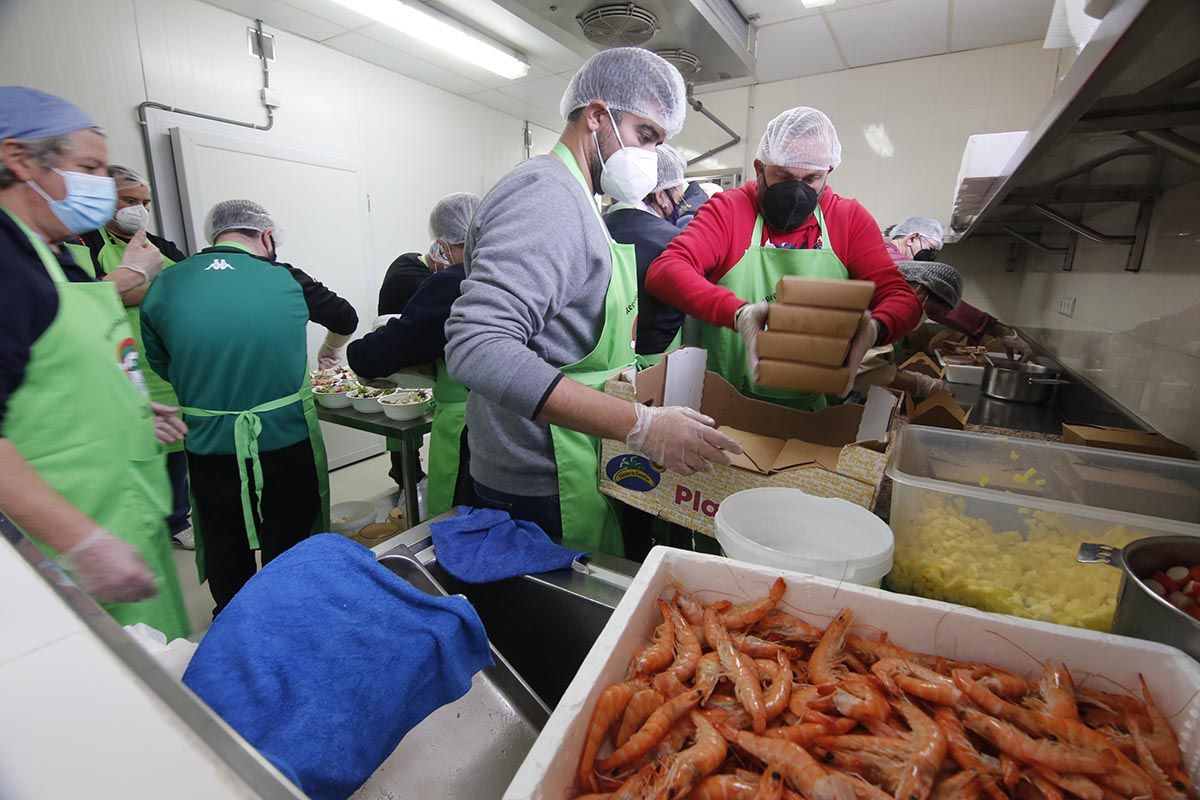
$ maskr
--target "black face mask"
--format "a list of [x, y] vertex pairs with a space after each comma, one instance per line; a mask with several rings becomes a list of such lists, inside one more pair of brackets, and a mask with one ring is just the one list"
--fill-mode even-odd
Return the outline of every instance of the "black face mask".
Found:
[[930, 248], [926, 248], [916, 252], [913, 256], [912, 260], [917, 261], [932, 262], [937, 260], [940, 250]]
[[771, 229], [783, 232], [793, 231], [800, 227], [813, 212], [818, 203], [819, 193], [805, 182], [801, 180], [785, 180], [768, 186], [763, 179], [759, 182], [759, 204], [764, 218]]

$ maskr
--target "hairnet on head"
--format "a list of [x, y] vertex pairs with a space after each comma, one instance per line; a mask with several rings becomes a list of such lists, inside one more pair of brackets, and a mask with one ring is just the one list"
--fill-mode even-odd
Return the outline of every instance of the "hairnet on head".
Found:
[[208, 213], [205, 225], [205, 234], [208, 241], [214, 243], [219, 235], [227, 231], [234, 230], [272, 231], [276, 233], [275, 240], [279, 243], [278, 229], [272, 217], [264, 207], [253, 201], [240, 199], [217, 202]]
[[686, 160], [670, 145], [662, 144], [657, 147], [658, 164], [657, 182], [654, 192], [660, 191], [680, 185], [685, 182], [684, 174], [686, 169]]
[[907, 281], [924, 287], [938, 299], [952, 308], [958, 305], [961, 300], [962, 290], [962, 279], [958, 270], [950, 265], [942, 262], [900, 261], [897, 266]]
[[926, 238], [935, 241], [940, 245], [944, 243], [944, 226], [935, 219], [923, 217], [910, 217], [900, 224], [893, 227], [888, 236], [893, 239], [903, 237], [913, 233], [917, 233]]
[[437, 239], [441, 239], [453, 245], [464, 243], [469, 225], [475, 211], [481, 201], [480, 197], [474, 194], [465, 192], [455, 192], [440, 199], [430, 214], [429, 223], [430, 235]]
[[94, 121], [82, 110], [73, 104], [54, 95], [35, 89], [19, 86], [0, 86], [0, 139], [35, 140], [69, 134], [76, 131], [99, 128]]
[[605, 102], [611, 110], [631, 113], [648, 119], [664, 129], [669, 139], [682, 129], [686, 110], [686, 90], [682, 76], [678, 70], [656, 54], [642, 48], [622, 47], [602, 51], [589, 58], [571, 79], [559, 106], [564, 120], [572, 112], [597, 100]]
[[819, 170], [836, 168], [841, 162], [841, 147], [835, 127], [829, 118], [821, 111], [806, 107], [797, 107], [782, 113], [769, 122], [757, 150], [756, 158], [764, 164], [793, 168]]
[[118, 189], [134, 187], [144, 187], [149, 188], [149, 184], [147, 180], [134, 170], [117, 164], [110, 164], [108, 168], [108, 175], [113, 178]]

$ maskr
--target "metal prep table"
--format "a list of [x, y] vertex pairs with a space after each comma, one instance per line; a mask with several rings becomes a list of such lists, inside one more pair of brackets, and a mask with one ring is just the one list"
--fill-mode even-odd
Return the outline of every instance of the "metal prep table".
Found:
[[431, 431], [433, 411], [429, 412], [422, 417], [413, 420], [401, 421], [388, 418], [383, 413], [365, 414], [350, 408], [330, 409], [317, 404], [318, 419], [333, 424], [341, 425], [399, 441], [401, 457], [401, 480], [406, 518], [410, 525], [420, 522], [420, 513], [417, 492], [418, 455], [425, 435]]

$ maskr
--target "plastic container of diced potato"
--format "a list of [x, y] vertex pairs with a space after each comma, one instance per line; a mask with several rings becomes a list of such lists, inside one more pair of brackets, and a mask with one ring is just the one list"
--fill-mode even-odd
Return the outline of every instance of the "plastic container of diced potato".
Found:
[[882, 585], [891, 590], [1026, 618], [1105, 631], [1110, 630], [1120, 572], [1077, 563], [1078, 545], [1096, 541], [1120, 547], [1135, 539], [1162, 534], [1200, 535], [1200, 462], [1007, 437], [910, 425], [901, 430], [885, 473], [894, 481], [890, 519], [895, 538], [894, 566]]

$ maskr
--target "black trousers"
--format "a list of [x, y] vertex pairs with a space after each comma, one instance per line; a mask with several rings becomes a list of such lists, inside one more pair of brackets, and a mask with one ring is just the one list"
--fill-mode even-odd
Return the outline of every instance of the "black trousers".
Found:
[[[188, 452], [187, 457], [194, 503], [193, 517], [198, 520], [202, 531], [207, 579], [215, 603], [214, 616], [220, 612], [257, 570], [255, 555], [250, 548], [244, 522], [237, 459], [232, 455], [199, 455]], [[306, 439], [292, 446], [259, 454], [265, 488], [262, 496], [262, 518], [254, 508], [254, 520], [260, 544], [263, 565], [307, 537], [320, 509], [319, 486], [311, 443]], [[257, 495], [253, 473], [247, 462], [252, 503]]]

